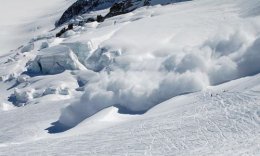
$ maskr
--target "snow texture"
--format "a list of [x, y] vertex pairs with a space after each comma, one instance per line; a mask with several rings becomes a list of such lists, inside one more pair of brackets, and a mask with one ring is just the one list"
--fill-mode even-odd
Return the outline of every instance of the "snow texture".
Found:
[[[158, 5], [142, 7], [129, 13], [108, 18], [102, 23], [94, 22], [76, 26], [61, 37], [54, 37], [61, 27], [52, 30], [54, 22], [62, 13], [58, 8], [64, 9], [75, 1], [51, 1], [50, 11], [45, 10], [28, 19], [24, 24], [26, 29], [39, 28], [34, 33], [16, 28], [5, 29], [8, 33], [13, 34], [10, 30], [18, 30], [27, 35], [14, 41], [15, 47], [20, 47], [8, 53], [1, 53], [0, 60], [0, 126], [0, 155], [155, 155], [259, 155], [260, 98], [260, 61], [260, 29], [260, 15], [258, 9], [260, 5], [259, 0], [197, 0], [165, 5]], [[78, 21], [93, 15], [107, 13], [108, 10], [99, 10], [76, 17]], [[10, 24], [19, 26], [27, 14], [24, 13], [19, 21]], [[43, 21], [35, 20], [35, 17], [42, 17]], [[43, 10], [50, 5], [42, 5]], [[0, 28], [6, 27], [0, 24]]]
[[[200, 91], [210, 85], [216, 85], [242, 77], [253, 75], [259, 73], [259, 43], [257, 26], [257, 22], [242, 18], [238, 16], [234, 18], [232, 14], [225, 13], [225, 20], [222, 15], [216, 12], [206, 16], [202, 13], [206, 10], [200, 9], [193, 11], [200, 13], [191, 19], [184, 12], [183, 15], [170, 13], [172, 8], [177, 10], [182, 8], [180, 4], [180, 8], [173, 6], [164, 7], [166, 10], [162, 12], [160, 7], [148, 9], [145, 13], [159, 14], [153, 18], [140, 20], [136, 22], [131, 22], [121, 27], [113, 33], [111, 37], [100, 44], [105, 48], [99, 48], [95, 51], [91, 55], [84, 65], [89, 69], [99, 73], [96, 74], [95, 78], [87, 79], [88, 83], [84, 89], [85, 92], [79, 101], [72, 104], [64, 109], [60, 117], [59, 122], [65, 125], [72, 127], [76, 125], [86, 118], [107, 107], [112, 106], [117, 106], [122, 107], [132, 113], [139, 112], [145, 112], [156, 105], [175, 96], [192, 92]], [[138, 10], [131, 15], [122, 15], [122, 18], [118, 19], [118, 23], [131, 16], [138, 16], [144, 12], [143, 10]], [[103, 36], [106, 29], [105, 23], [110, 23], [106, 20], [98, 29], [93, 31], [97, 34], [101, 31]], [[119, 54], [111, 56], [111, 52], [106, 55], [110, 48], [119, 49]], [[170, 22], [166, 25], [163, 23], [173, 17], [176, 21]], [[128, 32], [142, 32], [142, 34], [134, 35]], [[207, 22], [208, 16], [212, 17], [210, 25]], [[189, 38], [182, 37], [188, 32]], [[148, 40], [146, 39], [149, 34], [153, 34]], [[226, 19], [230, 19], [230, 22], [225, 22]], [[221, 22], [221, 30], [218, 29]], [[192, 26], [195, 29], [189, 30]], [[205, 34], [205, 27], [208, 28]], [[93, 41], [93, 38], [98, 36], [91, 36]], [[197, 18], [201, 19], [198, 23]], [[184, 16], [182, 19], [178, 16]]]

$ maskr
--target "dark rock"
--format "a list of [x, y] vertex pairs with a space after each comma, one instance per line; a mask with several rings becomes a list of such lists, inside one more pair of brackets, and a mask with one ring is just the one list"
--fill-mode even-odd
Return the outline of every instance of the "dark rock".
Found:
[[87, 0], [79, 0], [77, 1], [65, 11], [59, 20], [60, 21], [57, 21], [55, 25], [56, 27], [61, 25], [63, 24], [74, 17], [75, 16], [79, 15], [79, 14], [83, 13], [83, 11], [86, 7], [90, 5], [90, 2]]
[[96, 20], [93, 18], [88, 18], [86, 22], [87, 23], [94, 22]]
[[[97, 19], [98, 22], [102, 22], [107, 18], [123, 14], [128, 13], [138, 8], [143, 6], [154, 5], [158, 4], [165, 5], [171, 3], [176, 3], [186, 1], [192, 1], [190, 0], [172, 0], [160, 1], [162, 2], [155, 0], [78, 0], [64, 12], [60, 19], [56, 22], [55, 26], [57, 27], [67, 22], [73, 18], [79, 15], [93, 11], [95, 11], [109, 8], [110, 6], [110, 10], [109, 13], [105, 16], [98, 16]], [[92, 18], [89, 18], [86, 22], [92, 22], [96, 21]]]
[[123, 14], [124, 14], [132, 11], [137, 8], [135, 7], [133, 7], [133, 3], [136, 1], [137, 1], [140, 3], [142, 3], [142, 1], [139, 2], [140, 1], [136, 0], [124, 0], [118, 3], [115, 3], [110, 9], [109, 13], [104, 17], [107, 18]]
[[[56, 27], [60, 26], [65, 23], [72, 19], [72, 18], [82, 14], [87, 13], [91, 11], [102, 10], [102, 9], [106, 9], [113, 5], [116, 2], [121, 0], [78, 0], [70, 6], [63, 14], [61, 17], [55, 24]], [[105, 3], [106, 5], [103, 4]]]
[[60, 37], [61, 35], [67, 31], [67, 29], [66, 28], [62, 28], [56, 35], [56, 37]]
[[101, 15], [97, 15], [97, 22], [103, 22], [105, 19], [106, 18]]
[[149, 0], [145, 0], [144, 2], [144, 6], [148, 6], [151, 5], [150, 1]]
[[68, 30], [72, 30], [73, 28], [73, 24], [72, 23], [68, 25]]
[[68, 28], [65, 28], [65, 27], [60, 30], [56, 35], [56, 37], [59, 37], [67, 31], [69, 30], [73, 30], [73, 24], [72, 23], [68, 25]]

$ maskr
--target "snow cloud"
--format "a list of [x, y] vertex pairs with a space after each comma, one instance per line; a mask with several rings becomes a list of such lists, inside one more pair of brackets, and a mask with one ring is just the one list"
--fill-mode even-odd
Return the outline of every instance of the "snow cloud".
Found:
[[[101, 65], [95, 64], [98, 68], [100, 72], [91, 73], [88, 77], [89, 70], [85, 72], [84, 76], [80, 77], [87, 83], [85, 86], [85, 92], [80, 100], [70, 105], [63, 110], [59, 120], [64, 125], [73, 127], [86, 118], [107, 107], [112, 106], [118, 106], [122, 107], [130, 112], [145, 112], [154, 106], [175, 96], [186, 93], [199, 91], [210, 85], [218, 84], [244, 76], [256, 74], [260, 72], [260, 67], [258, 62], [260, 55], [260, 39], [255, 37], [252, 41], [249, 35], [241, 31], [236, 31], [223, 36], [217, 35], [207, 40], [200, 46], [187, 48], [183, 51], [166, 53], [166, 55], [161, 56], [157, 56], [152, 53], [146, 53], [138, 55], [119, 50], [121, 55], [116, 55], [113, 60]], [[103, 60], [102, 58], [104, 53], [111, 55], [111, 50], [105, 49], [96, 50], [89, 58], [96, 60]], [[90, 64], [90, 62], [85, 62], [85, 64]], [[93, 61], [96, 63], [102, 61]]]

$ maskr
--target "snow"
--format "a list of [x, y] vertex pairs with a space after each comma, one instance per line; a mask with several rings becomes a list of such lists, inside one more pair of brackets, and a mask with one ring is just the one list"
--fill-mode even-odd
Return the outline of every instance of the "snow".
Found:
[[260, 72], [260, 66], [258, 62], [260, 58], [259, 52], [260, 46], [260, 37], [256, 39], [253, 44], [249, 47], [247, 51], [239, 61], [240, 74], [244, 76], [247, 75], [254, 75]]
[[[45, 105], [32, 105], [22, 110], [13, 110], [19, 114], [8, 112], [2, 115], [8, 116], [8, 122], [15, 121], [14, 116], [24, 116], [22, 122], [16, 122], [16, 127], [21, 127], [20, 131], [28, 132], [21, 135], [16, 129], [12, 129], [5, 131], [5, 137], [11, 136], [9, 140], [4, 138], [5, 142], [1, 144], [0, 151], [1, 154], [15, 155], [23, 151], [25, 155], [35, 155], [43, 153], [49, 155], [56, 153], [64, 155], [83, 155], [87, 154], [94, 155], [143, 155], [147, 154], [152, 155], [166, 155], [170, 154], [183, 155], [222, 155], [235, 154], [244, 154], [259, 155], [259, 100], [259, 83], [260, 77], [258, 75], [229, 82], [223, 85], [208, 88], [204, 91], [176, 97], [161, 104], [153, 108], [144, 115], [129, 115], [119, 114], [114, 107], [105, 109], [83, 122], [73, 129], [63, 133], [48, 135], [42, 132], [49, 122], [58, 116], [62, 101], [55, 104], [50, 102]], [[6, 124], [1, 127], [1, 131], [11, 126], [7, 121], [1, 121]], [[36, 131], [41, 129], [42, 131]]]
[[[20, 47], [10, 52], [0, 56], [0, 119], [0, 155], [134, 155], [259, 155], [260, 99], [260, 62], [260, 35], [260, 15], [257, 8], [260, 4], [258, 0], [247, 1], [243, 0], [196, 0], [162, 6], [158, 5], [140, 8], [130, 13], [106, 19], [103, 23], [88, 23], [82, 26], [74, 26], [73, 30], [67, 32], [60, 38], [56, 38], [54, 34], [62, 28], [51, 30], [54, 23], [63, 8], [73, 1], [63, 3], [59, 0], [46, 5], [41, 8], [60, 8], [38, 22], [35, 18], [49, 11], [44, 11], [30, 18], [29, 23], [35, 22], [44, 28], [34, 35], [29, 34], [21, 39], [19, 43], [14, 40], [12, 48]], [[47, 19], [51, 19], [47, 23], [43, 23]]]
[[[126, 109], [131, 112], [144, 112], [156, 105], [177, 95], [187, 93], [199, 91], [210, 85], [214, 85], [218, 84], [242, 77], [259, 73], [258, 66], [254, 64], [255, 68], [246, 69], [242, 64], [245, 60], [245, 67], [252, 64], [246, 61], [255, 62], [246, 56], [253, 52], [254, 59], [258, 60], [258, 51], [256, 47], [259, 31], [257, 27], [260, 24], [255, 20], [240, 17], [239, 11], [232, 11], [239, 9], [239, 6], [234, 6], [227, 3], [220, 5], [203, 2], [185, 2], [185, 5], [180, 4], [139, 9], [129, 14], [124, 15], [108, 19], [92, 31], [87, 31], [79, 36], [72, 39], [74, 41], [81, 42], [85, 40], [90, 40], [95, 45], [99, 45], [86, 62], [85, 65], [88, 69], [99, 72], [97, 77], [91, 82], [91, 78], [85, 88], [85, 93], [79, 101], [68, 106], [62, 113], [59, 122], [68, 126], [72, 127], [76, 125], [86, 118], [107, 107], [118, 105]], [[118, 55], [105, 55], [110, 49], [120, 51]], [[188, 8], [192, 7], [192, 12], [190, 13], [180, 11]], [[141, 15], [146, 15], [140, 19], [132, 21], [131, 19], [135, 19]], [[133, 32], [143, 32], [133, 36]], [[225, 8], [227, 11], [223, 13], [221, 8]], [[193, 6], [200, 5], [204, 7], [193, 7]], [[114, 21], [119, 24], [114, 25]]]
[[34, 48], [34, 44], [33, 43], [29, 43], [29, 44], [23, 47], [22, 47], [21, 51], [22, 53], [27, 52], [29, 52], [33, 50]]
[[71, 42], [65, 43], [61, 43], [64, 45], [68, 46], [77, 56], [80, 62], [84, 65], [86, 64], [85, 62], [90, 55], [93, 51], [93, 49], [94, 49], [92, 44], [91, 41], [87, 41], [85, 42], [75, 42], [69, 43]]
[[32, 61], [28, 68], [28, 71], [34, 73], [51, 74], [55, 74], [63, 72], [65, 70], [77, 70], [81, 69], [83, 70], [85, 69], [83, 65], [79, 62], [76, 56], [68, 47], [61, 45], [56, 45], [58, 46], [54, 46], [47, 49], [43, 49], [36, 57], [34, 61]]
[[0, 54], [3, 55], [25, 43], [27, 41], [35, 36], [39, 35], [43, 33], [47, 33], [49, 30], [54, 28], [54, 23], [61, 15], [64, 10], [65, 9], [72, 4], [76, 0], [36, 0], [38, 1], [32, 0], [25, 0], [21, 1], [17, 0], [13, 1], [5, 0], [1, 0], [0, 10], [2, 15], [0, 18], [0, 29], [3, 31], [0, 31]]

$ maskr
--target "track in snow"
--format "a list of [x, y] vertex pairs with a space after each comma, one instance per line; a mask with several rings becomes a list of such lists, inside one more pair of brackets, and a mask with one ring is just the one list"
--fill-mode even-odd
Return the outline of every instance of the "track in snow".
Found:
[[[0, 147], [0, 155], [7, 152], [11, 155], [15, 155], [21, 152], [31, 155], [35, 155], [45, 153], [42, 155], [50, 155], [54, 153], [65, 155], [124, 155], [207, 155], [211, 154], [216, 155], [223, 154], [227, 155], [229, 154], [234, 155], [233, 151], [236, 151], [235, 155], [243, 154], [256, 155], [260, 153], [259, 143], [260, 125], [259, 115], [260, 99], [259, 92], [250, 90], [242, 92], [235, 90], [231, 90], [224, 88], [220, 91], [213, 88], [205, 91], [181, 96], [168, 101], [154, 108], [146, 114], [132, 121], [127, 121], [122, 124], [88, 134], [82, 134], [71, 136], [62, 136], [64, 137], [44, 139], [33, 142], [25, 143], [17, 145], [10, 145], [6, 147]], [[188, 98], [193, 100], [189, 102], [178, 103], [178, 98]], [[151, 111], [157, 111], [156, 114]], [[164, 111], [165, 107], [168, 111]]]

